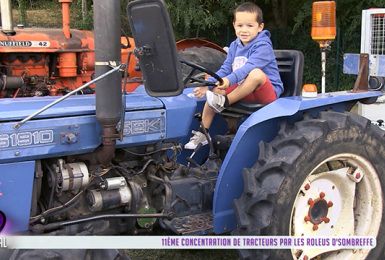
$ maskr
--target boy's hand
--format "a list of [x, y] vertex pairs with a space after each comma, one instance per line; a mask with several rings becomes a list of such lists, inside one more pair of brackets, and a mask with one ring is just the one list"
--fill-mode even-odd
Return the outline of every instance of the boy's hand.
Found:
[[193, 93], [196, 98], [200, 98], [204, 97], [206, 92], [208, 89], [208, 87], [196, 87], [195, 89], [194, 87]]
[[227, 89], [230, 85], [230, 84], [229, 80], [225, 77], [223, 79], [222, 77], [223, 82], [221, 85], [218, 81], [217, 85], [217, 88], [223, 90]]

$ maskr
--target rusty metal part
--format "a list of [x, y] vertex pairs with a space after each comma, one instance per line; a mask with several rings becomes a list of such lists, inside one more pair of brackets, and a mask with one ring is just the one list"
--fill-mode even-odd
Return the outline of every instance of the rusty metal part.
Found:
[[58, 67], [60, 77], [76, 77], [77, 75], [77, 58], [76, 53], [69, 52], [67, 53], [59, 53], [58, 55], [59, 59], [58, 60], [58, 64], [57, 69]]
[[0, 76], [0, 90], [13, 89], [18, 89], [24, 86], [24, 80], [22, 77], [18, 77], [12, 76], [11, 76], [4, 75]]
[[208, 47], [214, 49], [215, 49], [221, 52], [226, 53], [222, 47], [212, 42], [208, 41], [204, 39], [196, 38], [188, 38], [190, 39], [185, 39], [179, 40], [176, 44], [178, 50], [183, 50], [188, 48], [197, 47]]
[[63, 32], [64, 36], [68, 39], [71, 38], [70, 25], [70, 5], [72, 2], [72, 0], [59, 0], [59, 1], [62, 5], [62, 20]]
[[104, 167], [108, 167], [111, 163], [111, 161], [115, 154], [115, 149], [116, 141], [119, 137], [119, 133], [117, 132], [116, 127], [115, 125], [103, 125], [102, 134], [102, 146], [99, 147], [96, 151], [96, 157], [98, 162]]
[[62, 97], [52, 102], [39, 110], [35, 112], [29, 116], [25, 118], [16, 124], [14, 125], [14, 129], [16, 129], [20, 128], [23, 124], [41, 113], [60, 102], [66, 99], [77, 92], [105, 77], [106, 77], [111, 74], [120, 69], [122, 65], [121, 65], [111, 70], [87, 83], [80, 87], [74, 90]]
[[361, 54], [360, 53], [360, 58], [359, 73], [355, 82], [352, 92], [364, 92], [368, 91], [369, 79], [369, 55], [365, 53]]
[[327, 217], [328, 213], [328, 209], [334, 204], [330, 201], [328, 202], [324, 199], [326, 195], [324, 192], [320, 192], [319, 197], [314, 200], [310, 197], [308, 201], [309, 209], [307, 214], [304, 218], [305, 223], [311, 222], [313, 225], [313, 231], [319, 230], [318, 229], [318, 225], [322, 223], [322, 222], [327, 223], [331, 220]]
[[322, 220], [323, 222], [328, 223], [330, 222], [330, 219], [327, 217], [323, 217]]
[[175, 228], [177, 233], [185, 235], [191, 234], [195, 234], [201, 231], [205, 231], [209, 230], [213, 228], [213, 217], [211, 213], [204, 213], [202, 214], [192, 215], [183, 217], [175, 218], [171, 221], [171, 225]]

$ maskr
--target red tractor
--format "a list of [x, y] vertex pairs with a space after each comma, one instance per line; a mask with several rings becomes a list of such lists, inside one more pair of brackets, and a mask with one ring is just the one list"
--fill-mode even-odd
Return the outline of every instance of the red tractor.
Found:
[[[94, 34], [90, 31], [70, 29], [70, 5], [73, 0], [59, 0], [62, 7], [63, 28], [33, 28], [13, 27], [11, 0], [1, 0], [2, 27], [0, 35], [0, 98], [10, 98], [36, 96], [53, 96], [62, 95], [79, 87], [93, 78], [95, 69]], [[181, 40], [177, 43], [178, 49], [185, 59], [190, 59], [203, 65], [216, 64], [211, 70], [216, 70], [222, 62], [225, 56], [224, 51], [217, 45], [208, 41], [197, 39]], [[129, 77], [125, 89], [129, 92], [133, 91], [143, 81], [136, 58], [132, 54], [135, 46], [132, 37], [121, 37], [121, 63], [128, 63], [127, 71]], [[94, 94], [94, 84], [89, 89], [84, 89], [81, 94]], [[213, 56], [217, 57], [217, 61], [204, 61]]]

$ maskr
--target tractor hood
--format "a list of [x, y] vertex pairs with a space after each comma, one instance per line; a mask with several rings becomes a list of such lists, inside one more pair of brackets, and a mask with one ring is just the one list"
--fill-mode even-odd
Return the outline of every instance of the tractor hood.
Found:
[[[21, 120], [57, 99], [57, 97], [47, 97], [39, 98], [33, 97], [29, 98], [7, 99], [0, 99], [0, 122], [16, 121]], [[44, 118], [65, 117], [83, 115], [95, 115], [95, 95], [78, 95], [70, 98], [59, 103], [36, 117], [37, 119]], [[164, 108], [163, 104], [159, 99], [140, 93], [132, 93], [126, 96], [126, 111], [135, 111], [157, 109]], [[12, 110], [12, 114], [8, 112]]]
[[[15, 124], [29, 115], [57, 98], [57, 97], [6, 99], [0, 99], [0, 146], [1, 154], [0, 163], [30, 160], [44, 158], [48, 153], [52, 156], [58, 156], [91, 152], [100, 146], [102, 129], [96, 118], [95, 101], [95, 95], [82, 95], [72, 97], [52, 107], [15, 131]], [[123, 136], [122, 140], [116, 143], [116, 147], [124, 147], [142, 145], [164, 141], [180, 141], [189, 131], [197, 105], [196, 101], [183, 94], [178, 96], [157, 98], [148, 96], [145, 92], [143, 87], [139, 87], [138, 92], [127, 94], [126, 99], [126, 109]]]
[[61, 29], [33, 28], [28, 28], [24, 29], [15, 29], [16, 34], [11, 36], [3, 34], [0, 34], [0, 52], [4, 53], [19, 52], [25, 52], [40, 53], [44, 52], [48, 53], [53, 52], [57, 52], [69, 50], [74, 51], [80, 51], [93, 50], [94, 48], [93, 33], [89, 31], [71, 30], [72, 37], [68, 39], [65, 37]]

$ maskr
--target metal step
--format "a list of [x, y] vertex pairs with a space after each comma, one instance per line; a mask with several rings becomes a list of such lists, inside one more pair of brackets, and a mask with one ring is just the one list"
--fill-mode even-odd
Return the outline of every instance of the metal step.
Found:
[[213, 225], [213, 217], [211, 211], [206, 213], [198, 214], [175, 218], [169, 221], [163, 221], [167, 226], [176, 233], [182, 235], [200, 235], [205, 234], [212, 233]]

